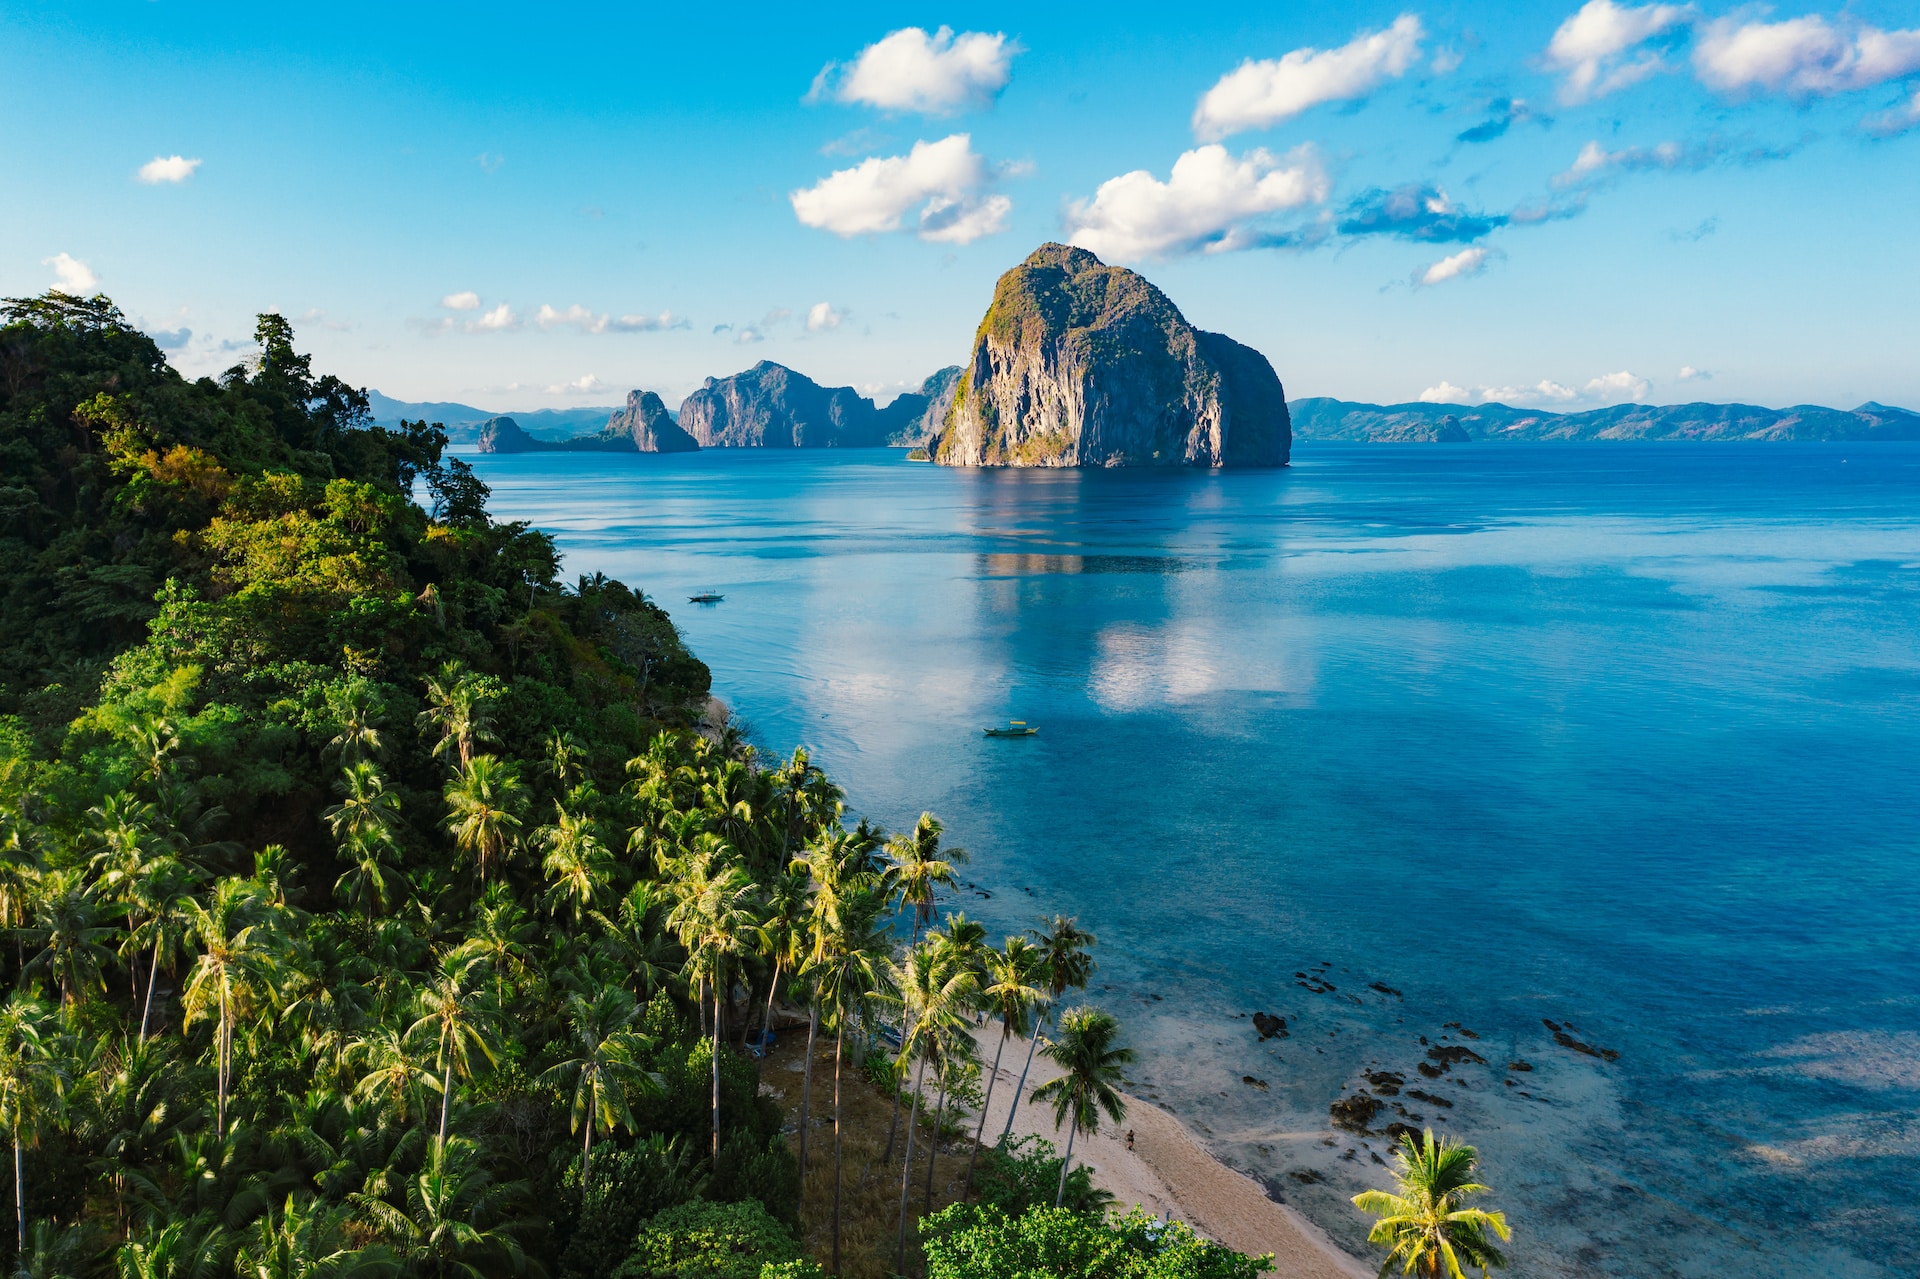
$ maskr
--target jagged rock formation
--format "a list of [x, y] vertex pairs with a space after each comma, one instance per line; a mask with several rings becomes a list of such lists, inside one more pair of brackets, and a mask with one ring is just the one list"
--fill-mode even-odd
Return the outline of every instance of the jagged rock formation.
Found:
[[1229, 338], [1196, 330], [1163, 293], [1135, 272], [1107, 266], [1086, 250], [1048, 243], [1000, 278], [933, 450], [934, 461], [961, 466], [1280, 466], [1288, 462], [1291, 434], [1283, 387], [1264, 355]]
[[1295, 437], [1303, 441], [1398, 443], [1402, 442], [1539, 441], [1771, 441], [1920, 440], [1920, 413], [1870, 402], [1850, 411], [1807, 405], [1776, 409], [1750, 405], [1698, 403], [1665, 406], [1626, 404], [1573, 413], [1517, 408], [1497, 403], [1469, 406], [1420, 402], [1383, 406], [1319, 398], [1296, 400], [1291, 407]]
[[887, 444], [898, 447], [925, 446], [937, 434], [951, 406], [962, 370], [961, 366], [953, 365], [939, 370], [925, 379], [917, 392], [905, 392], [879, 412], [888, 419]]
[[761, 361], [749, 370], [726, 378], [709, 378], [680, 405], [679, 424], [702, 447], [872, 447], [884, 444], [890, 420], [851, 387], [824, 388], [803, 375], [770, 361]]
[[630, 391], [626, 407], [612, 414], [602, 431], [558, 441], [544, 440], [529, 434], [510, 416], [496, 416], [479, 425], [478, 448], [481, 453], [568, 452], [641, 452], [672, 453], [698, 450], [697, 442], [673, 422], [660, 398], [653, 391]]

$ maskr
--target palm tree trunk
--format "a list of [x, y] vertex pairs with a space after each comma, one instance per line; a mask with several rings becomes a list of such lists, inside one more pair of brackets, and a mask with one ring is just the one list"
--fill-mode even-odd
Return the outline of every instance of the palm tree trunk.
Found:
[[224, 979], [221, 991], [220, 1022], [216, 1039], [217, 1077], [217, 1127], [223, 1141], [225, 1137], [224, 1111], [227, 1076], [228, 1041], [230, 1030], [228, 1018], [228, 1003]]
[[150, 968], [149, 978], [139, 1031], [139, 1043], [144, 1044], [148, 1029], [153, 990], [157, 980], [157, 969], [160, 947], [159, 941], [156, 936]]
[[923, 1215], [930, 1213], [934, 1181], [934, 1175], [946, 1094], [946, 1064], [943, 1060], [939, 1073], [939, 1094], [928, 1144], [928, 1160], [923, 1205]]
[[771, 1028], [771, 1016], [781, 970], [781, 959], [777, 957], [769, 990], [761, 1031], [760, 1045], [764, 1051], [767, 1036]]
[[905, 1233], [908, 1197], [910, 1185], [911, 1159], [925, 1060], [923, 1055], [916, 1068], [912, 1105], [910, 1110], [903, 1164], [897, 1243], [897, 1260], [895, 1270], [896, 1274], [904, 1274], [906, 1238]]
[[962, 1200], [970, 1193], [971, 1179], [981, 1142], [1001, 1059], [1010, 1031], [1010, 1024], [1003, 1021], [1003, 1034], [997, 1049], [983, 1102], [973, 1148], [970, 1153], [962, 1190]]
[[583, 1194], [590, 1186], [591, 1148], [593, 1130], [593, 1112], [591, 1107], [588, 1112], [583, 1151], [583, 1163], [582, 1184]]
[[837, 1017], [834, 1080], [834, 1185], [832, 1219], [832, 1274], [838, 1276], [840, 1272], [840, 1239], [842, 1176], [841, 1111], [841, 1065], [845, 1018], [843, 1012]]
[[1028, 1055], [1017, 1086], [1015, 1095], [1011, 1102], [1008, 1117], [1001, 1138], [1002, 1145], [1008, 1140], [1017, 1110], [1024, 1092], [1024, 1086], [1032, 1062], [1035, 1049], [1040, 1036], [1039, 1027], [1036, 1021], [1030, 1041]]
[[809, 1030], [804, 1067], [802, 1104], [800, 1114], [798, 1163], [801, 1176], [805, 1177], [808, 1166], [808, 1135], [810, 1127], [810, 1092], [818, 1019], [818, 1005], [814, 1002], [809, 1009]]
[[23, 1161], [18, 1125], [16, 1122], [13, 1133], [14, 1169], [16, 1188], [16, 1216], [17, 1242], [16, 1265], [19, 1270], [25, 1271], [25, 1235], [24, 1212]]
[[712, 1049], [711, 1100], [711, 1120], [712, 1124], [711, 1147], [712, 1166], [717, 1173], [719, 1163], [720, 1141], [720, 1074], [721, 1028], [719, 984], [717, 980], [713, 983], [714, 997], [714, 1013]]
[[447, 1141], [451, 1091], [451, 1056], [449, 1056], [443, 1071], [443, 1102], [439, 1126], [439, 1144], [443, 1150]]
[[1070, 1167], [1073, 1147], [1078, 1125], [1077, 1121], [1070, 1125], [1068, 1144], [1063, 1158], [1060, 1178], [1056, 1194], [1055, 1208], [1059, 1208], [1063, 1200], [1065, 1184]]

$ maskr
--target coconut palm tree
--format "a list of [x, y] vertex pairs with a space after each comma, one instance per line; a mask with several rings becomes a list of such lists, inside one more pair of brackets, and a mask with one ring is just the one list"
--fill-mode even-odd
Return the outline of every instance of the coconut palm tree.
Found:
[[1062, 1122], [1071, 1121], [1054, 1207], [1060, 1207], [1076, 1134], [1082, 1131], [1096, 1133], [1101, 1111], [1117, 1124], [1125, 1119], [1125, 1103], [1116, 1086], [1123, 1082], [1122, 1068], [1136, 1058], [1132, 1049], [1114, 1046], [1120, 1027], [1111, 1015], [1089, 1006], [1069, 1010], [1061, 1019], [1058, 1038], [1045, 1046], [1043, 1053], [1063, 1068], [1064, 1074], [1035, 1089], [1032, 1100], [1053, 1102], [1056, 1131]]
[[[903, 1074], [906, 1061], [915, 1061], [915, 1075], [903, 1161], [896, 1270], [904, 1273], [907, 1207], [914, 1140], [925, 1069], [929, 1059], [944, 1064], [943, 1051], [956, 1031], [964, 1033], [967, 1012], [978, 990], [974, 972], [955, 962], [935, 943], [919, 943], [909, 950], [904, 965], [895, 965], [891, 973], [902, 1007], [902, 1044], [898, 1060]], [[930, 1146], [937, 1143], [937, 1130], [930, 1139]]]
[[356, 678], [329, 695], [329, 704], [339, 730], [328, 744], [329, 749], [336, 752], [342, 763], [350, 767], [355, 763], [373, 759], [382, 753], [384, 745], [379, 724], [385, 709], [369, 680]]
[[632, 1029], [640, 1011], [629, 992], [617, 986], [601, 987], [590, 999], [576, 994], [568, 999], [566, 1017], [571, 1045], [576, 1055], [555, 1065], [541, 1076], [543, 1082], [572, 1085], [572, 1132], [585, 1128], [582, 1167], [582, 1190], [591, 1184], [592, 1145], [596, 1120], [604, 1131], [635, 1126], [629, 1102], [630, 1092], [661, 1090], [663, 1081], [641, 1069], [640, 1056], [651, 1045], [645, 1036]]
[[982, 1002], [1000, 1022], [1002, 1027], [979, 1116], [975, 1139], [963, 1185], [963, 1194], [969, 1189], [1005, 1045], [1012, 1035], [1038, 1034], [1031, 1020], [1046, 998], [1043, 955], [1033, 944], [1018, 936], [1007, 936], [1001, 950], [989, 952], [984, 963], [985, 977], [981, 993]]
[[417, 717], [422, 733], [440, 734], [432, 752], [433, 756], [453, 755], [462, 771], [474, 761], [476, 743], [498, 743], [490, 711], [499, 686], [470, 671], [460, 661], [449, 661], [427, 683], [427, 708]]
[[1430, 1128], [1418, 1140], [1410, 1133], [1402, 1133], [1392, 1171], [1395, 1187], [1393, 1191], [1369, 1190], [1353, 1197], [1354, 1206], [1376, 1218], [1368, 1241], [1390, 1248], [1380, 1273], [1383, 1277], [1395, 1269], [1433, 1279], [1465, 1279], [1463, 1267], [1478, 1267], [1484, 1276], [1491, 1268], [1503, 1266], [1506, 1259], [1495, 1243], [1512, 1237], [1504, 1213], [1466, 1206], [1465, 1201], [1490, 1189], [1474, 1181], [1478, 1150], [1451, 1138], [1438, 1139]]
[[129, 927], [121, 942], [120, 955], [130, 968], [136, 967], [143, 952], [147, 959], [147, 975], [141, 1005], [139, 1038], [144, 1043], [151, 1018], [153, 995], [162, 961], [166, 959], [170, 972], [184, 945], [186, 930], [185, 905], [196, 876], [192, 868], [172, 855], [160, 855], [145, 863], [125, 890]]
[[278, 957], [278, 938], [257, 884], [231, 877], [218, 882], [206, 904], [189, 900], [185, 906], [188, 935], [200, 951], [183, 996], [185, 1029], [207, 1015], [215, 1018], [216, 1092], [216, 1133], [225, 1136], [225, 1102], [232, 1080], [233, 1030], [240, 1018], [269, 997]]
[[349, 1247], [343, 1229], [346, 1211], [317, 1202], [302, 1203], [289, 1194], [282, 1209], [261, 1215], [253, 1224], [236, 1253], [233, 1269], [237, 1279], [373, 1279], [398, 1272], [398, 1262], [384, 1246], [376, 1244], [360, 1251]]
[[368, 1027], [365, 1034], [348, 1046], [345, 1056], [348, 1066], [364, 1071], [352, 1084], [352, 1096], [384, 1105], [403, 1123], [408, 1121], [426, 1089], [437, 1085], [431, 1066], [421, 1058], [405, 1029], [389, 1021], [380, 1020]]
[[758, 928], [753, 902], [756, 887], [743, 868], [736, 864], [730, 847], [709, 834], [702, 850], [674, 864], [676, 875], [673, 890], [677, 898], [666, 923], [675, 932], [688, 955], [686, 968], [691, 979], [705, 983], [713, 999], [711, 1116], [712, 1120], [712, 1162], [718, 1168], [720, 1136], [719, 1106], [720, 1054], [722, 1050], [722, 1005], [734, 960], [753, 946]]
[[222, 1264], [227, 1245], [225, 1233], [204, 1215], [192, 1218], [173, 1218], [138, 1239], [129, 1239], [113, 1252], [116, 1279], [218, 1279], [231, 1272]]
[[445, 822], [459, 849], [473, 858], [483, 885], [493, 869], [508, 859], [518, 842], [528, 793], [514, 765], [490, 754], [463, 761], [459, 772], [446, 785], [444, 794], [449, 810]]
[[[967, 973], [973, 980], [967, 1003], [959, 1010], [963, 1017], [973, 1012], [980, 1002], [979, 992], [985, 975], [985, 959], [991, 952], [985, 941], [985, 928], [957, 911], [946, 918], [944, 929], [931, 929], [929, 936], [940, 964]], [[937, 1065], [938, 1095], [933, 1117], [923, 1208], [923, 1213], [930, 1212], [939, 1135], [942, 1130], [946, 1097], [953, 1069], [976, 1061], [977, 1045], [963, 1019], [934, 1031], [933, 1048]]]
[[497, 882], [486, 887], [476, 908], [473, 921], [458, 949], [460, 955], [478, 958], [491, 973], [496, 1007], [508, 1008], [510, 990], [516, 993], [532, 972], [532, 949], [537, 933], [536, 926], [516, 900], [507, 885]]
[[322, 814], [336, 841], [343, 844], [352, 836], [370, 837], [379, 843], [392, 843], [392, 830], [399, 818], [399, 797], [386, 789], [384, 780], [372, 761], [357, 758], [342, 770], [342, 776], [334, 787], [341, 800]]
[[547, 849], [542, 868], [551, 882], [546, 897], [547, 910], [556, 917], [563, 907], [570, 907], [573, 922], [577, 926], [598, 895], [605, 890], [613, 871], [612, 859], [598, 837], [591, 819], [580, 813], [570, 812], [556, 801], [556, 824], [539, 828], [535, 838]]
[[116, 928], [101, 923], [102, 907], [79, 869], [50, 872], [41, 879], [31, 912], [31, 923], [22, 936], [43, 947], [23, 969], [23, 978], [43, 973], [54, 982], [64, 1007], [77, 997], [104, 986], [102, 969], [114, 956], [105, 943], [116, 935]]
[[59, 1027], [52, 1009], [34, 994], [16, 991], [0, 1009], [0, 1125], [7, 1129], [13, 1145], [16, 1204], [17, 1257], [25, 1260], [26, 1244], [23, 1143], [35, 1139], [46, 1124], [59, 1112], [66, 1078], [54, 1042]]
[[911, 834], [898, 836], [887, 843], [887, 850], [896, 862], [894, 884], [902, 904], [913, 910], [912, 939], [917, 941], [920, 930], [935, 918], [935, 891], [937, 887], [956, 887], [957, 881], [954, 867], [968, 861], [966, 850], [956, 847], [941, 849], [943, 826], [930, 812], [923, 812]]
[[453, 1086], [456, 1074], [463, 1080], [472, 1078], [475, 1050], [490, 1063], [495, 1061], [493, 1016], [474, 980], [479, 966], [478, 959], [455, 951], [443, 956], [438, 968], [416, 995], [415, 1008], [417, 1018], [407, 1031], [408, 1037], [432, 1038], [436, 1067], [441, 1073], [442, 1102], [438, 1136], [440, 1146], [446, 1143]]
[[626, 973], [638, 1000], [647, 1001], [681, 967], [683, 957], [675, 952], [673, 939], [656, 924], [655, 915], [665, 902], [665, 895], [658, 882], [639, 880], [627, 891], [614, 918], [595, 910], [589, 915], [604, 931], [599, 943], [621, 972]]
[[1067, 989], [1086, 989], [1096, 965], [1090, 953], [1097, 940], [1094, 935], [1079, 928], [1075, 918], [1056, 915], [1050, 920], [1043, 920], [1044, 929], [1030, 929], [1028, 933], [1041, 953], [1041, 962], [1046, 978], [1049, 1000], [1035, 1011], [1035, 1029], [1001, 1136], [1002, 1144], [1009, 1138], [1035, 1052], [1041, 1038], [1037, 1028], [1051, 1006], [1056, 1006]]
[[505, 1270], [522, 1271], [528, 1264], [516, 1236], [528, 1221], [509, 1215], [526, 1196], [524, 1183], [497, 1184], [485, 1167], [481, 1150], [471, 1142], [458, 1137], [432, 1145], [423, 1168], [392, 1192], [403, 1201], [399, 1206], [372, 1190], [349, 1194], [348, 1200], [394, 1249], [405, 1271], [416, 1276], [479, 1278]]

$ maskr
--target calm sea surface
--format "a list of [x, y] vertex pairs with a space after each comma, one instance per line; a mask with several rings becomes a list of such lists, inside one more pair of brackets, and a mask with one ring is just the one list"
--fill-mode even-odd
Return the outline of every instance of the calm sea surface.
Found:
[[[1385, 1140], [1330, 1134], [1327, 1105], [1382, 1070], [1405, 1078], [1373, 1123], [1412, 1118], [1473, 1139], [1515, 1225], [1518, 1274], [1911, 1276], [1920, 1205], [1911, 1192], [1920, 1131], [1920, 450], [1910, 446], [1306, 446], [1286, 472], [1219, 474], [963, 472], [906, 463], [894, 451], [475, 457], [499, 514], [553, 530], [572, 573], [606, 571], [667, 605], [725, 698], [770, 749], [807, 744], [863, 812], [898, 827], [931, 808], [972, 856], [959, 906], [1003, 932], [1070, 912], [1101, 937], [1094, 999], [1120, 1016], [1142, 1052], [1134, 1090], [1160, 1100], [1356, 1253], [1364, 1232], [1346, 1197], [1381, 1178]], [[1415, 1071], [1440, 1044], [1476, 1051], [1434, 1079]], [[979, 729], [1014, 717], [1040, 726], [1036, 738], [988, 741]], [[1287, 1037], [1259, 1042], [1247, 1013], [1284, 1015]], [[726, 592], [719, 606], [686, 603], [699, 590]]]

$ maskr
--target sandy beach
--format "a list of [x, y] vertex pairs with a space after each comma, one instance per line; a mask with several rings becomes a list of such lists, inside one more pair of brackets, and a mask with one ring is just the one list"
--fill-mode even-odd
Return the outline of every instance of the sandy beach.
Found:
[[[1128, 1095], [1126, 1124], [1114, 1129], [1104, 1121], [1097, 1135], [1076, 1138], [1073, 1162], [1091, 1167], [1096, 1185], [1112, 1193], [1120, 1207], [1139, 1205], [1156, 1215], [1170, 1214], [1206, 1236], [1245, 1254], [1274, 1254], [1276, 1275], [1284, 1279], [1370, 1279], [1375, 1271], [1336, 1247], [1324, 1234], [1293, 1210], [1270, 1199], [1258, 1182], [1214, 1159], [1180, 1119], [1149, 1102]], [[985, 1141], [992, 1142], [1004, 1125], [1027, 1050], [1026, 1040], [1009, 1039], [988, 1109]], [[1022, 1101], [1013, 1128], [1015, 1136], [1038, 1134], [1065, 1149], [1066, 1133], [1055, 1129], [1050, 1108]], [[999, 1040], [996, 1027], [976, 1031], [984, 1070], [990, 1069]], [[1046, 1058], [1036, 1055], [1027, 1080], [1027, 1092], [1060, 1072]], [[1129, 1151], [1124, 1137], [1131, 1128], [1135, 1147]]]

